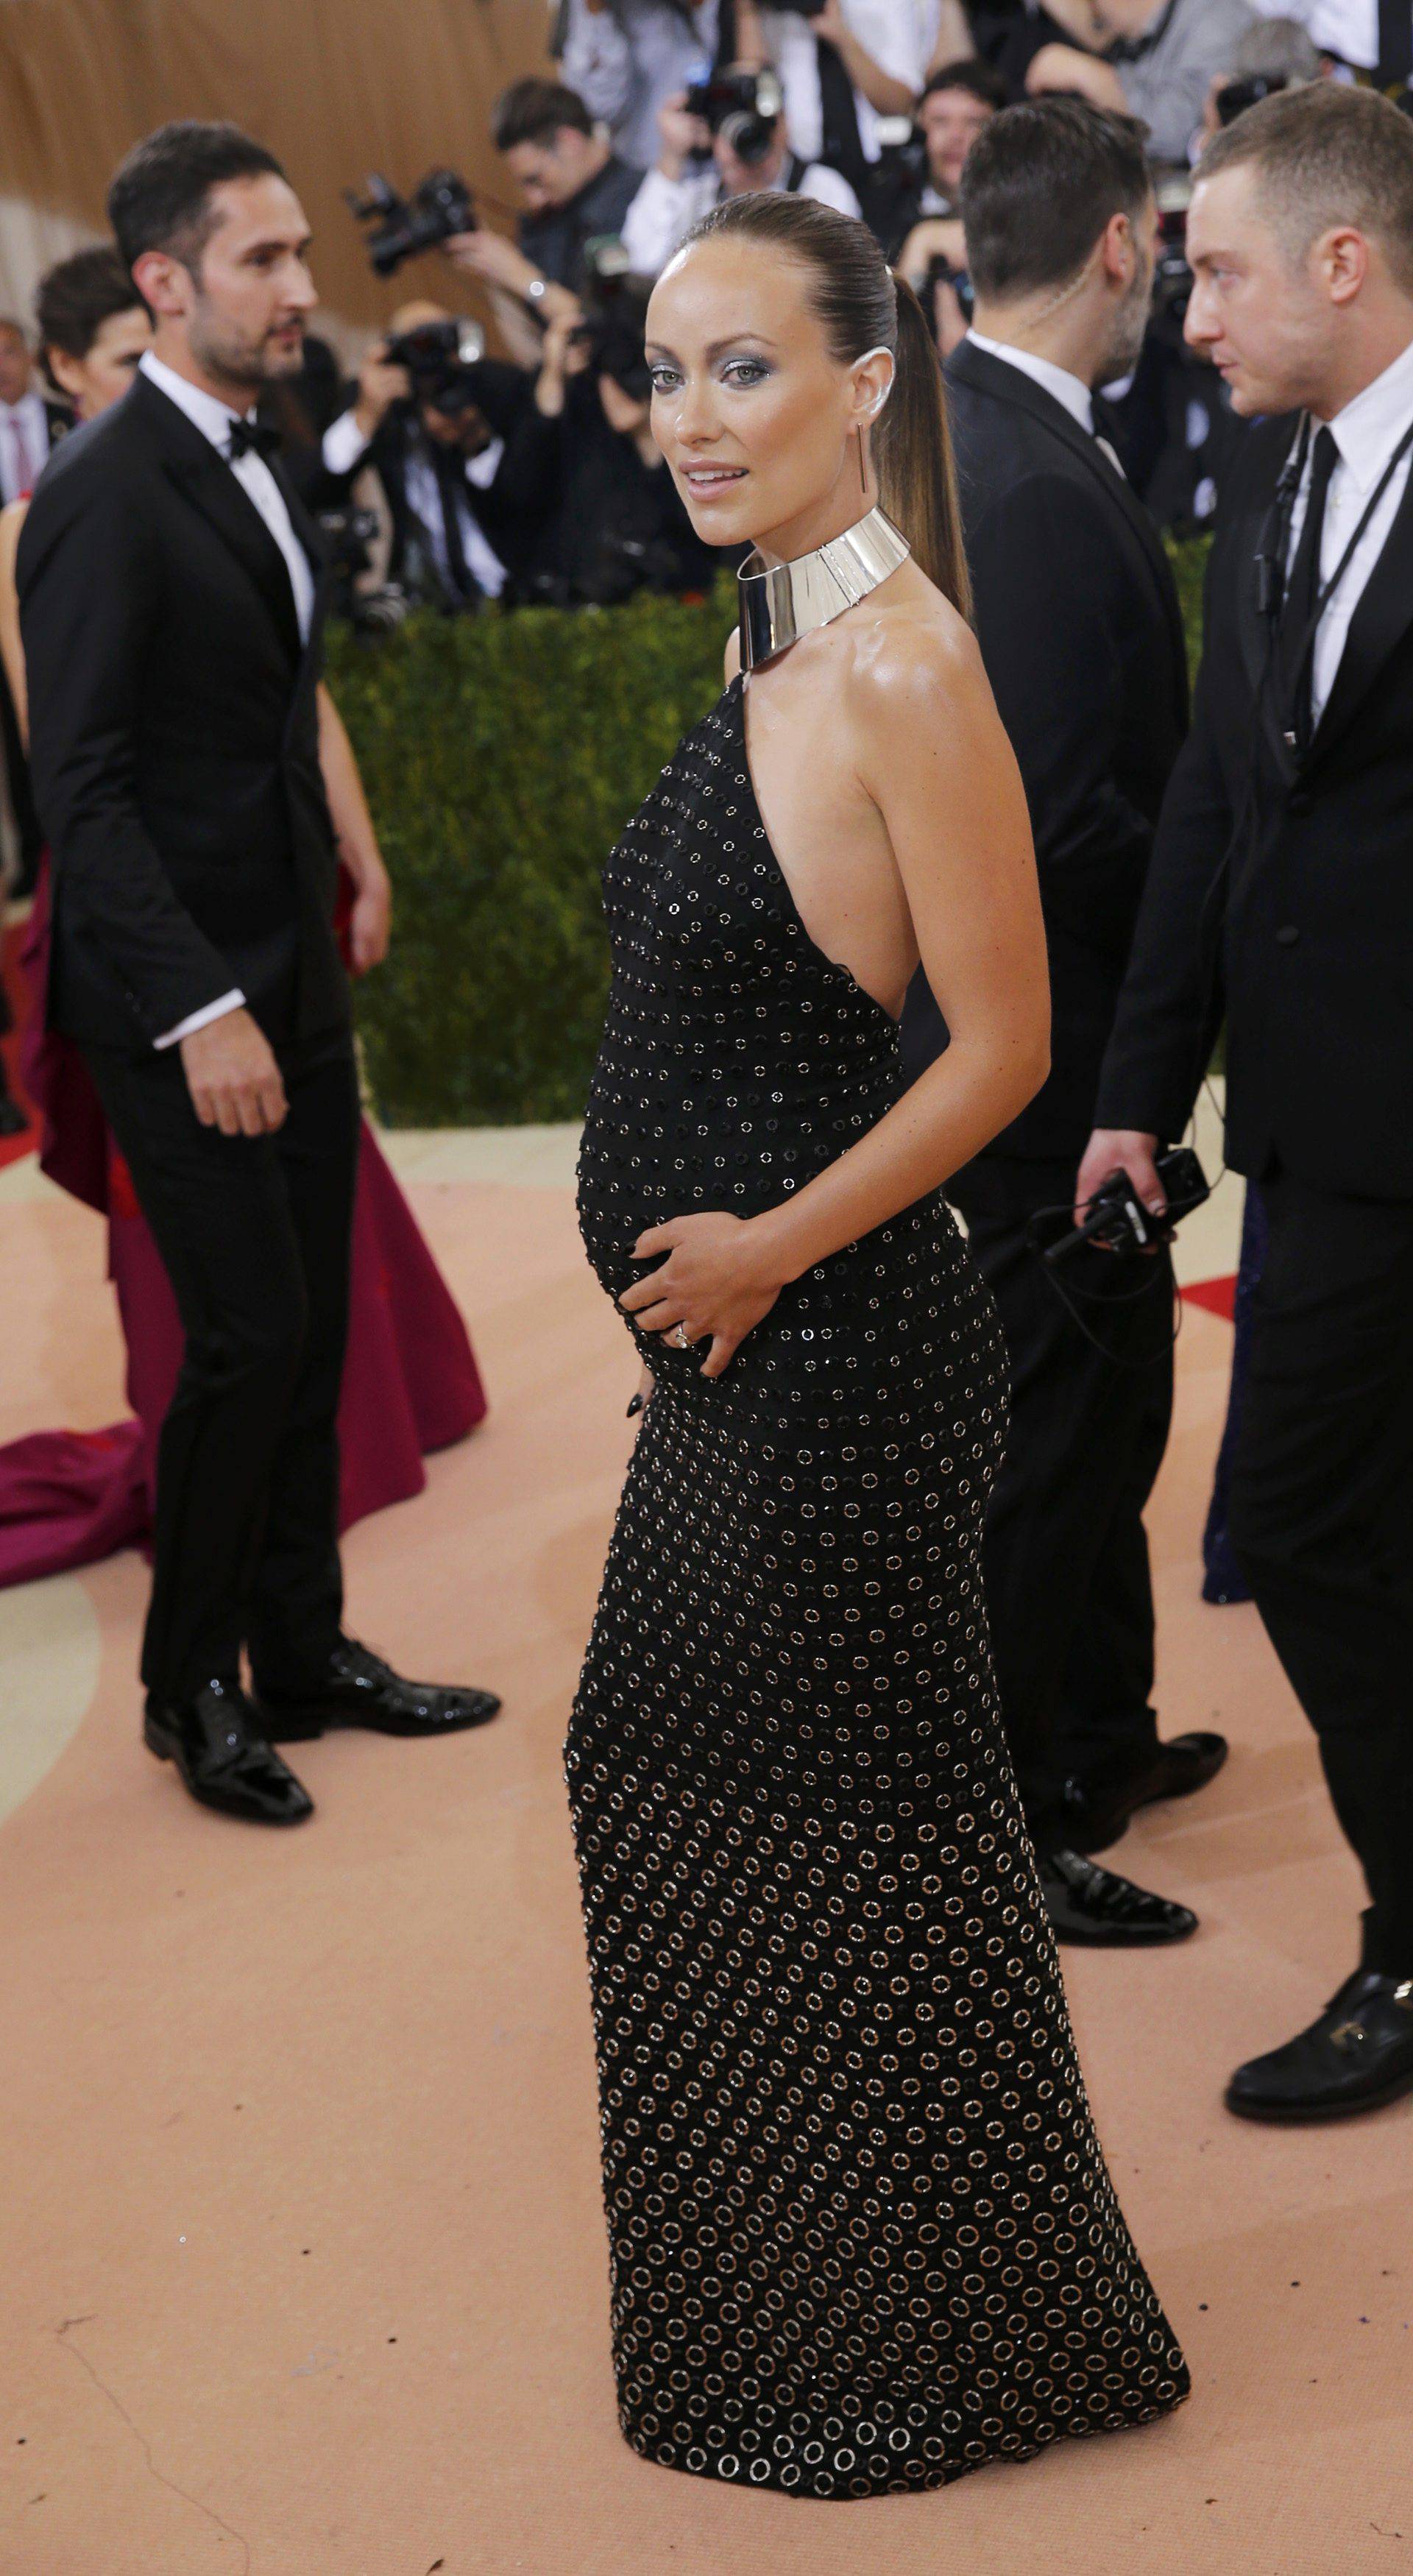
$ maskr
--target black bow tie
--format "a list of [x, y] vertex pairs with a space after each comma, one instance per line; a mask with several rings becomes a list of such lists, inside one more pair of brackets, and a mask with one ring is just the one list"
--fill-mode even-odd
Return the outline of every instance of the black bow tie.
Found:
[[278, 432], [267, 427], [254, 418], [236, 418], [232, 420], [226, 452], [232, 464], [248, 453], [254, 452], [269, 462], [279, 453], [281, 442]]

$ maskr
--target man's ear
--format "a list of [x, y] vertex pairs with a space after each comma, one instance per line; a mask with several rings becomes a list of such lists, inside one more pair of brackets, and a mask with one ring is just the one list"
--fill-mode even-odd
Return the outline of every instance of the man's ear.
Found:
[[1137, 253], [1132, 220], [1127, 211], [1119, 211], [1111, 217], [1100, 240], [1100, 263], [1106, 276], [1115, 283], [1127, 284], [1133, 273]]
[[133, 266], [132, 275], [139, 293], [154, 317], [174, 317], [186, 314], [191, 309], [192, 281], [187, 267], [171, 253], [154, 249], [141, 253]]
[[1351, 303], [1363, 288], [1370, 269], [1370, 247], [1367, 237], [1356, 226], [1342, 225], [1333, 228], [1316, 242], [1311, 252], [1312, 270], [1333, 303], [1342, 308]]

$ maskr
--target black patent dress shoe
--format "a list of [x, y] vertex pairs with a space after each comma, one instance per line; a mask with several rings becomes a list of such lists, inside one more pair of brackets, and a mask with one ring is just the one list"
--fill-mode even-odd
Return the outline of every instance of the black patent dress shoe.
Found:
[[1099, 1946], [1153, 1946], [1185, 1939], [1197, 1930], [1197, 1917], [1188, 1909], [1149, 1892], [1073, 1850], [1062, 1850], [1037, 1856], [1043, 1894], [1058, 1941]]
[[1187, 1732], [1158, 1745], [1140, 1767], [1113, 1777], [1102, 1775], [1091, 1781], [1067, 1780], [1063, 1790], [1064, 1826], [1069, 1846], [1076, 1851], [1088, 1853], [1109, 1847], [1123, 1835], [1133, 1815], [1144, 1806], [1167, 1799], [1188, 1796], [1206, 1786], [1222, 1768], [1230, 1751], [1226, 1738], [1213, 1732]]
[[159, 1758], [173, 1761], [190, 1795], [202, 1804], [241, 1820], [274, 1825], [295, 1825], [313, 1814], [313, 1800], [265, 1737], [247, 1698], [237, 1684], [214, 1679], [187, 1702], [169, 1706], [149, 1696], [144, 1723], [144, 1743]]
[[287, 1691], [257, 1679], [253, 1691], [259, 1719], [272, 1742], [307, 1740], [322, 1735], [328, 1727], [353, 1726], [403, 1737], [443, 1737], [484, 1723], [495, 1716], [502, 1704], [496, 1695], [480, 1689], [427, 1684], [403, 1679], [386, 1662], [353, 1639], [340, 1639], [318, 1681]]
[[1378, 2108], [1413, 2090], [1413, 1978], [1402, 1980], [1362, 1967], [1345, 1982], [1315, 2023], [1285, 2045], [1240, 2066], [1232, 2077], [1225, 2096], [1227, 2108], [1243, 2118], [1269, 2122], [1311, 2122], [1338, 2118]]

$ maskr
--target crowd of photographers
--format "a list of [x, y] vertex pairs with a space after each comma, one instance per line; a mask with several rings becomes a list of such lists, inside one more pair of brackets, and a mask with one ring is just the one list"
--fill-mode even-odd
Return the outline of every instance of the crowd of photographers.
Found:
[[[350, 199], [381, 277], [429, 251], [482, 285], [505, 356], [488, 355], [483, 332], [426, 298], [404, 304], [349, 385], [327, 345], [311, 337], [304, 377], [273, 406], [291, 470], [324, 524], [341, 577], [341, 605], [369, 630], [395, 622], [410, 604], [457, 612], [492, 602], [610, 603], [644, 587], [690, 593], [709, 582], [716, 563], [695, 537], [651, 437], [642, 327], [651, 284], [693, 223], [720, 197], [761, 189], [796, 191], [863, 217], [922, 299], [945, 357], [965, 335], [973, 307], [960, 202], [962, 170], [975, 136], [1013, 99], [1063, 89], [1143, 120], [1158, 180], [1164, 234], [1151, 323], [1137, 369], [1107, 394], [1104, 430], [1159, 524], [1185, 533], [1209, 520], [1237, 430], [1214, 372], [1184, 347], [1183, 212], [1191, 157], [1205, 135], [1272, 89], [1353, 70], [1327, 51], [1319, 0], [1286, 0], [1297, 15], [1263, 16], [1251, 0], [798, 0], [562, 0], [554, 38], [560, 78], [518, 80], [494, 108], [493, 140], [520, 200], [513, 233], [483, 219], [458, 174], [435, 170], [405, 198], [380, 176]], [[7, 406], [0, 401], [0, 476], [7, 470]]]

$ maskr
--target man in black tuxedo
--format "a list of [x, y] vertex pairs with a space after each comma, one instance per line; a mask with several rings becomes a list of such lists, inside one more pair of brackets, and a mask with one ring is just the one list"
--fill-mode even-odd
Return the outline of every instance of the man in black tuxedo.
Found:
[[[1145, 878], [1158, 811], [1188, 720], [1184, 641], [1173, 580], [1157, 534], [1098, 431], [1092, 389], [1131, 368], [1146, 328], [1157, 217], [1139, 128], [1074, 99], [1050, 99], [1006, 109], [977, 136], [960, 182], [976, 320], [945, 368], [978, 638], [1028, 794], [1047, 932], [1052, 992], [1052, 1073], [1034, 1103], [949, 1185], [1003, 1320], [1014, 1380], [1008, 1449], [987, 1520], [987, 1586], [1000, 1697], [1052, 1918], [1062, 1939], [1104, 1943], [1167, 1942], [1190, 1934], [1196, 1918], [1082, 1856], [1117, 1839], [1136, 1806], [1202, 1786], [1225, 1756], [1221, 1738], [1184, 1736], [1160, 1745], [1152, 1708], [1154, 1614], [1143, 1513], [1167, 1440], [1172, 1396], [1171, 1277], [1166, 1255], [1137, 1269], [1086, 1251], [1071, 1276], [1089, 1331], [1065, 1309], [1029, 1238], [1036, 1211], [1068, 1209]], [[920, 978], [905, 1013], [904, 1048], [916, 1069], [946, 1041], [934, 1000]]]
[[[145, 1739], [203, 1802], [251, 1821], [296, 1823], [312, 1804], [272, 1744], [350, 1722], [401, 1734], [444, 1733], [495, 1713], [488, 1694], [411, 1685], [342, 1633], [335, 1418], [343, 1363], [358, 1107], [347, 984], [331, 927], [337, 853], [324, 772], [339, 786], [342, 849], [358, 880], [352, 930], [355, 962], [374, 962], [386, 943], [387, 887], [370, 833], [349, 820], [351, 756], [319, 684], [318, 544], [252, 416], [262, 385], [298, 369], [311, 287], [303, 212], [272, 156], [229, 126], [165, 126], [127, 157], [109, 195], [112, 226], [155, 327], [131, 393], [64, 444], [34, 496], [17, 559], [36, 793], [53, 858], [52, 1022], [80, 1043], [172, 1280], [187, 1335], [184, 1365], [161, 1438], [152, 1597], [144, 1643]], [[241, 1688], [241, 1647], [249, 1645], [254, 1698]]]
[[1233, 2075], [1228, 2106], [1255, 2119], [1310, 2119], [1361, 2110], [1413, 2087], [1413, 982], [1413, 886], [1409, 828], [1413, 785], [1413, 125], [1376, 94], [1323, 84], [1263, 101], [1212, 143], [1200, 164], [1188, 244], [1196, 281], [1186, 328], [1226, 377], [1238, 412], [1257, 417], [1208, 568], [1206, 647], [1192, 732], [1170, 789], [1078, 1189], [1082, 1200], [1121, 1165], [1146, 1201], [1160, 1201], [1153, 1150], [1183, 1131], [1225, 998], [1228, 1160], [1259, 1187], [1270, 1240], [1256, 1299], [1230, 1506], [1230, 1536], [1277, 1654], [1316, 1731], [1330, 1795], [1368, 1882], [1362, 1961], [1310, 2028]]

